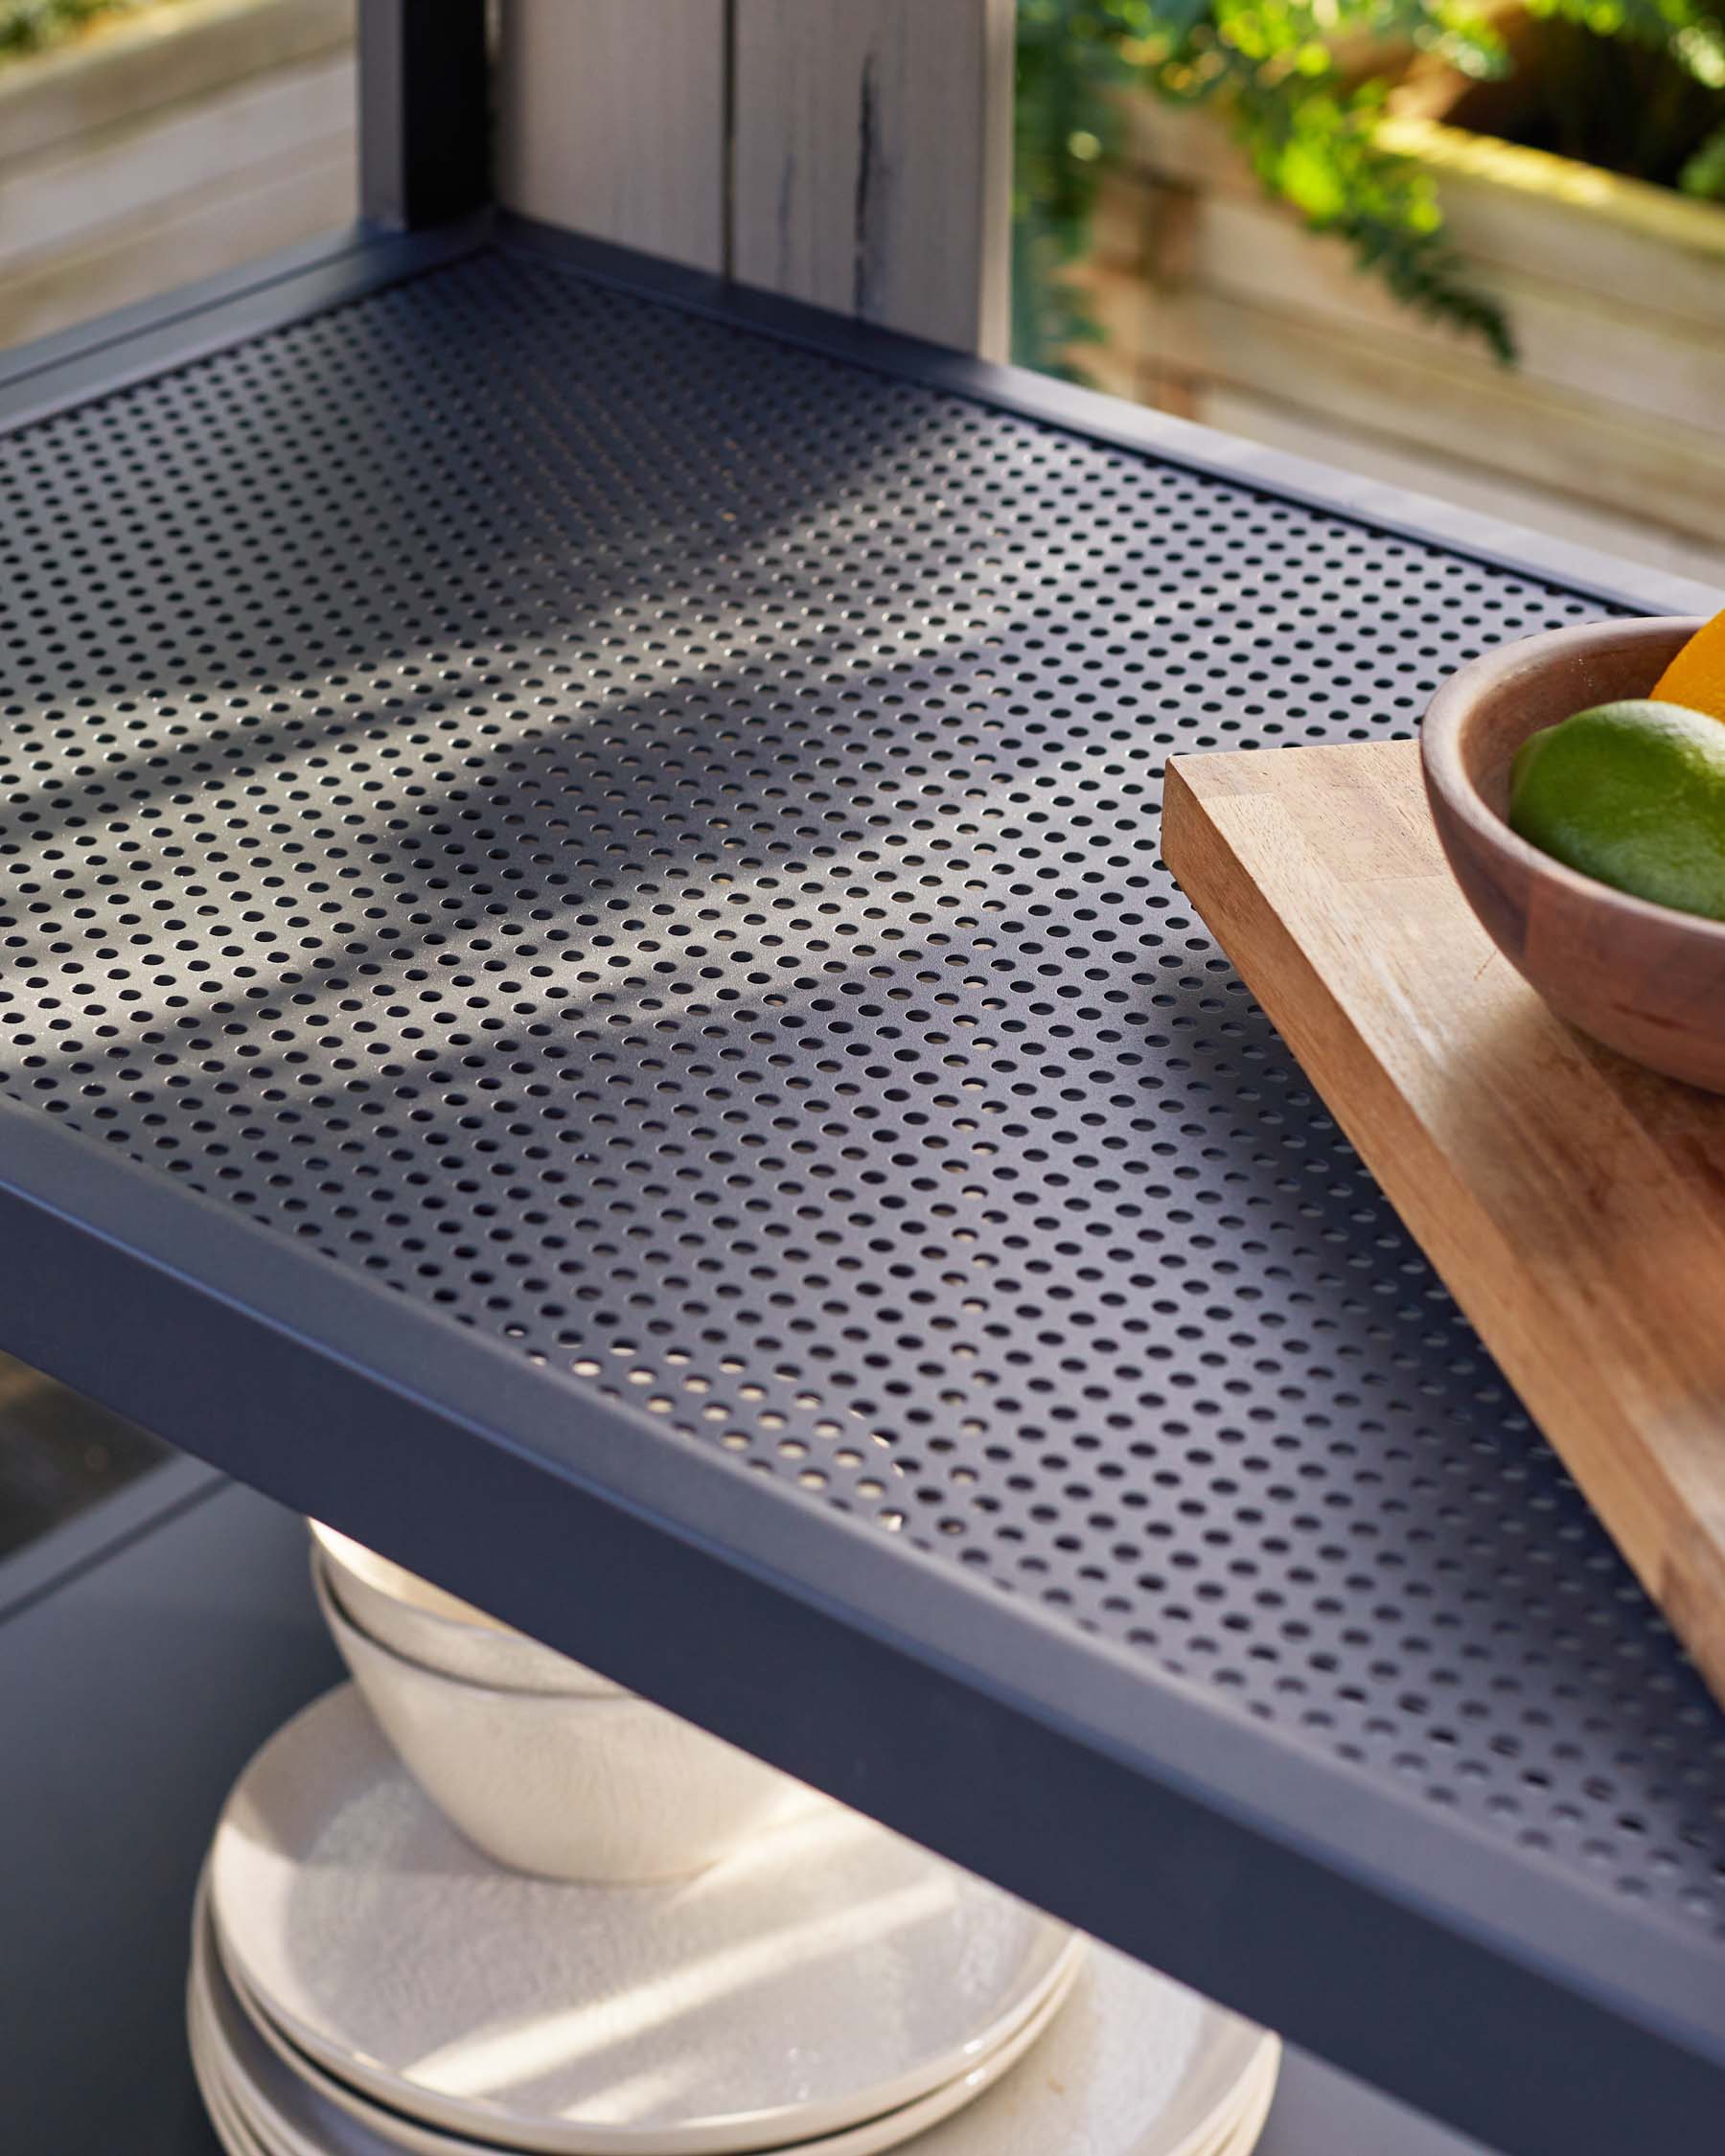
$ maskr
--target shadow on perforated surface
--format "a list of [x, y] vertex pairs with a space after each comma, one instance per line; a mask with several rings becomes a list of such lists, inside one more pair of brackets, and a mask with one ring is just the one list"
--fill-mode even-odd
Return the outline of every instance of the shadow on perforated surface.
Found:
[[1718, 1930], [1725, 1758], [1716, 1713], [1547, 1449], [1158, 861], [1159, 774], [1168, 749], [1406, 735], [1441, 676], [1484, 645], [1585, 615], [1589, 604], [1525, 580], [494, 255], [458, 265], [29, 430], [7, 445], [0, 936], [6, 1083], [17, 1097], [618, 1399], [1232, 1696], [1240, 1708], [1683, 1922]]

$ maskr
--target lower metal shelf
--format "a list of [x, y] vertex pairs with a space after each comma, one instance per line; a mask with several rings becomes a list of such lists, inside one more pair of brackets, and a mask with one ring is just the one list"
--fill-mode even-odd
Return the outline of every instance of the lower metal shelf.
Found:
[[[0, 1560], [0, 1687], [10, 1731], [30, 1735], [0, 1748], [0, 1908], [6, 1915], [0, 1964], [0, 2062], [8, 2076], [7, 2156], [112, 2156], [123, 2148], [162, 2156], [217, 2156], [184, 2055], [183, 1991], [192, 1887], [221, 1799], [242, 1761], [271, 1729], [339, 1674], [309, 1594], [304, 1526], [296, 1516], [201, 1471], [156, 1474], [150, 1511], [101, 1508], [78, 1545], [37, 1548], [31, 1599], [18, 1604], [19, 1570]], [[1470, 2156], [1466, 2145], [1308, 2061], [1291, 2057], [1261, 2156]]]

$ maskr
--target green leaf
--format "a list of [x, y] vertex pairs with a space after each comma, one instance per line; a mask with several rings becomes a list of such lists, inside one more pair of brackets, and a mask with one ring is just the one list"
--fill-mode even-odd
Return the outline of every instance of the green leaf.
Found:
[[[1506, 362], [1513, 354], [1502, 310], [1472, 287], [1445, 242], [1440, 206], [1429, 175], [1377, 149], [1373, 134], [1386, 96], [1383, 82], [1340, 83], [1330, 42], [1346, 33], [1365, 32], [1425, 41], [1473, 74], [1502, 72], [1506, 51], [1479, 0], [1020, 0], [1019, 162], [1015, 355], [1032, 364], [1070, 366], [1070, 349], [1094, 332], [1080, 302], [1057, 271], [1083, 253], [1097, 182], [1117, 140], [1117, 122], [1105, 92], [1125, 74], [1174, 105], [1211, 104], [1244, 149], [1267, 192], [1295, 209], [1310, 228], [1348, 245], [1363, 272], [1380, 280], [1402, 303], [1480, 341]], [[1551, 6], [1695, 11], [1693, 0], [1538, 0]]]
[[1687, 194], [1706, 199], [1725, 201], [1725, 123], [1699, 147], [1685, 164], [1679, 175], [1679, 187]]
[[1330, 225], [1346, 211], [1348, 199], [1346, 183], [1333, 159], [1326, 155], [1321, 144], [1298, 139], [1287, 147], [1275, 169], [1275, 184], [1277, 191], [1315, 225]]

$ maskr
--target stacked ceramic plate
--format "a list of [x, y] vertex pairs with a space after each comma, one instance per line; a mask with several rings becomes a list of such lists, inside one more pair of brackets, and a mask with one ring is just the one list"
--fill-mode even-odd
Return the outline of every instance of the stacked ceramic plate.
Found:
[[[540, 1687], [500, 1686], [490, 1663], [459, 1675], [399, 1650], [427, 1643], [398, 1613], [416, 1607], [410, 1574], [372, 1582], [397, 1609], [374, 1609], [352, 1586], [358, 1561], [327, 1537], [317, 1566], [324, 1610], [359, 1682], [316, 1701], [262, 1749], [228, 1797], [198, 1891], [188, 2007], [193, 2060], [213, 2122], [230, 2156], [867, 2156], [920, 2136], [933, 2156], [1244, 2156], [1257, 2137], [1276, 2076], [1276, 2040], [1082, 1939], [1020, 1902], [749, 1760], [770, 1787], [720, 1837], [722, 1855], [675, 1817], [724, 1795], [726, 1747], [457, 1603], [430, 1615], [541, 1663]], [[522, 1857], [511, 1837], [560, 1806], [576, 1823]], [[645, 1807], [646, 1840], [616, 1826]], [[1012, 2072], [1034, 2048], [1039, 2072]]]

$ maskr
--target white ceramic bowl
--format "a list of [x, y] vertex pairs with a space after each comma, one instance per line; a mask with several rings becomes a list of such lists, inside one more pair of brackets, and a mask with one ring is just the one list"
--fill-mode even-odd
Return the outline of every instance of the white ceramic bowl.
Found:
[[506, 1689], [569, 1694], [620, 1695], [624, 1689], [585, 1665], [543, 1645], [359, 1544], [315, 1521], [310, 1521], [311, 1534], [326, 1562], [327, 1584], [340, 1608], [361, 1632], [409, 1661], [472, 1683]]
[[475, 1686], [407, 1660], [367, 1636], [335, 1605], [319, 1557], [311, 1565], [320, 1607], [348, 1668], [383, 1732], [427, 1796], [470, 1841], [499, 1863], [543, 1877], [594, 1882], [642, 1882], [684, 1876], [704, 1869], [802, 1808], [809, 1795], [799, 1783], [635, 1695], [552, 1695]]

